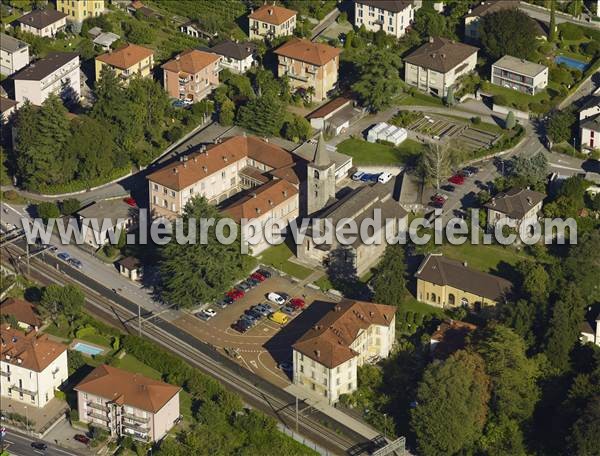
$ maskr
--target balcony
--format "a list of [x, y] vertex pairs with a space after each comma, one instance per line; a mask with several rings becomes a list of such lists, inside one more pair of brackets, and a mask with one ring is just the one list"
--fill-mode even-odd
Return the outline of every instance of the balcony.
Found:
[[143, 433], [147, 433], [149, 429], [149, 425], [146, 424], [132, 423], [126, 421], [122, 421], [121, 425], [126, 428], [137, 432]]
[[298, 80], [304, 82], [309, 82], [312, 78], [308, 76], [306, 76], [295, 74], [288, 72], [285, 73], [285, 74], [292, 79]]
[[107, 406], [97, 402], [92, 401], [88, 401], [87, 403], [88, 407], [95, 408], [93, 409], [100, 410], [106, 412], [110, 412], [110, 408]]
[[34, 397], [37, 395], [37, 391], [27, 390], [29, 389], [22, 388], [16, 385], [13, 385], [9, 388], [13, 391], [16, 391], [22, 394], [26, 394], [31, 396]]
[[122, 416], [123, 418], [127, 419], [141, 423], [147, 423], [150, 421], [150, 417], [143, 417], [132, 414], [127, 413], [123, 413]]
[[10, 372], [4, 371], [0, 371], [0, 375], [6, 377], [10, 377]]
[[105, 422], [110, 423], [111, 419], [107, 415], [94, 412], [95, 411], [88, 411], [87, 415], [93, 418], [98, 419]]

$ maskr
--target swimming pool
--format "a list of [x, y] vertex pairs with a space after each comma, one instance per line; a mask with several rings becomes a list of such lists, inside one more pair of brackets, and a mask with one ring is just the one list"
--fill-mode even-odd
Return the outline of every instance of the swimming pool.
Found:
[[570, 68], [576, 69], [582, 72], [586, 70], [589, 65], [585, 62], [580, 61], [566, 56], [559, 55], [554, 59], [557, 64], [563, 64]]
[[72, 349], [83, 353], [92, 356], [98, 355], [103, 353], [105, 351], [104, 350], [95, 346], [90, 345], [80, 342], [78, 342], [72, 346]]

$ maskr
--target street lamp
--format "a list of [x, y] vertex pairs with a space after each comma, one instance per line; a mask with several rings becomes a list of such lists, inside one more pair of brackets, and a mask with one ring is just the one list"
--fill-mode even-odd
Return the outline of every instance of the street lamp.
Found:
[[29, 433], [29, 428], [28, 411], [28, 407], [26, 406], [24, 406], [26, 417], [26, 431], [28, 435]]

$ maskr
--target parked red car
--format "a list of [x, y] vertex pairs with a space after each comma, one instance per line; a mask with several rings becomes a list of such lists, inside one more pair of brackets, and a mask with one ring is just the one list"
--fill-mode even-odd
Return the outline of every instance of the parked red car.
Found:
[[258, 282], [262, 282], [267, 279], [266, 278], [261, 274], [257, 272], [254, 272], [250, 277], [254, 279], [260, 281]]
[[245, 293], [241, 290], [237, 289], [233, 289], [226, 293], [226, 297], [227, 296], [234, 300], [234, 301], [239, 299], [243, 297]]
[[298, 310], [303, 309], [305, 305], [305, 301], [303, 299], [299, 298], [292, 298], [289, 304], [296, 310]]
[[456, 174], [451, 177], [447, 180], [453, 184], [460, 185], [464, 184], [465, 178], [462, 176], [458, 174]]
[[86, 445], [90, 443], [90, 438], [82, 434], [76, 434], [74, 437], [74, 439]]
[[125, 197], [123, 201], [127, 204], [133, 207], [137, 207], [137, 203], [134, 198], [130, 197]]

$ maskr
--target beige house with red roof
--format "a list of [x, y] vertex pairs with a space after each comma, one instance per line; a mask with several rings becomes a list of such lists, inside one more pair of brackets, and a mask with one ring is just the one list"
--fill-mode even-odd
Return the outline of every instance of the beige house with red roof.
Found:
[[28, 301], [16, 298], [9, 298], [0, 304], [0, 315], [5, 316], [11, 316], [15, 318], [20, 328], [27, 330], [31, 329], [36, 330], [44, 323], [38, 312], [35, 305]]
[[[299, 192], [297, 187], [282, 178], [271, 181], [252, 190], [245, 196], [222, 210], [223, 214], [231, 218], [237, 223], [242, 225], [242, 235], [244, 240], [252, 237], [255, 229], [249, 224], [241, 224], [245, 220], [250, 220], [259, 227], [267, 227], [269, 232], [283, 234], [290, 221], [298, 217], [299, 213]], [[259, 254], [271, 245], [265, 237], [249, 246], [253, 255]], [[269, 224], [273, 224], [273, 229], [269, 228]]]
[[54, 392], [68, 379], [67, 346], [61, 343], [49, 340], [46, 334], [40, 336], [34, 331], [27, 333], [3, 324], [0, 333], [1, 344], [0, 355], [0, 396], [41, 408], [54, 398]]
[[256, 10], [251, 12], [249, 16], [249, 36], [251, 40], [256, 39], [261, 39], [266, 38], [271, 39], [282, 36], [292, 35], [296, 27], [296, 20], [297, 12], [283, 7], [271, 4], [272, 5], [265, 4]]
[[345, 299], [337, 304], [293, 345], [293, 382], [313, 391], [316, 395], [326, 398], [330, 404], [336, 403], [341, 394], [349, 394], [357, 389], [357, 368], [366, 363], [372, 363], [389, 356], [395, 340], [395, 307], [392, 306]]
[[338, 79], [339, 57], [341, 50], [323, 43], [317, 43], [304, 39], [295, 38], [285, 43], [274, 51], [278, 58], [278, 77], [288, 76], [291, 87], [295, 89], [300, 88], [307, 89], [314, 87], [315, 93], [313, 99], [318, 102], [327, 98], [327, 93], [336, 87]]
[[126, 82], [134, 75], [138, 74], [143, 77], [150, 77], [152, 69], [154, 65], [154, 50], [133, 44], [128, 44], [127, 46], [96, 57], [95, 62], [95, 73], [96, 81], [100, 80], [102, 69], [106, 66], [112, 68], [118, 76]]
[[301, 160], [279, 146], [253, 136], [235, 136], [221, 140], [207, 147], [203, 145], [200, 151], [183, 158], [178, 162], [163, 167], [148, 176], [150, 201], [150, 208], [153, 215], [173, 218], [181, 214], [187, 202], [192, 198], [198, 195], [205, 197], [210, 203], [219, 203], [241, 191], [256, 188], [275, 179], [285, 180], [297, 188], [300, 184]]
[[79, 417], [80, 421], [104, 428], [116, 437], [129, 436], [147, 442], [159, 441], [180, 420], [179, 397], [180, 387], [106, 365], [101, 365], [96, 368], [76, 386]]
[[188, 50], [178, 55], [174, 58], [162, 65], [164, 86], [169, 95], [174, 98], [185, 99], [195, 102], [200, 101], [209, 95], [219, 84], [219, 73], [221, 68], [220, 63], [224, 57], [217, 54], [195, 50]]

